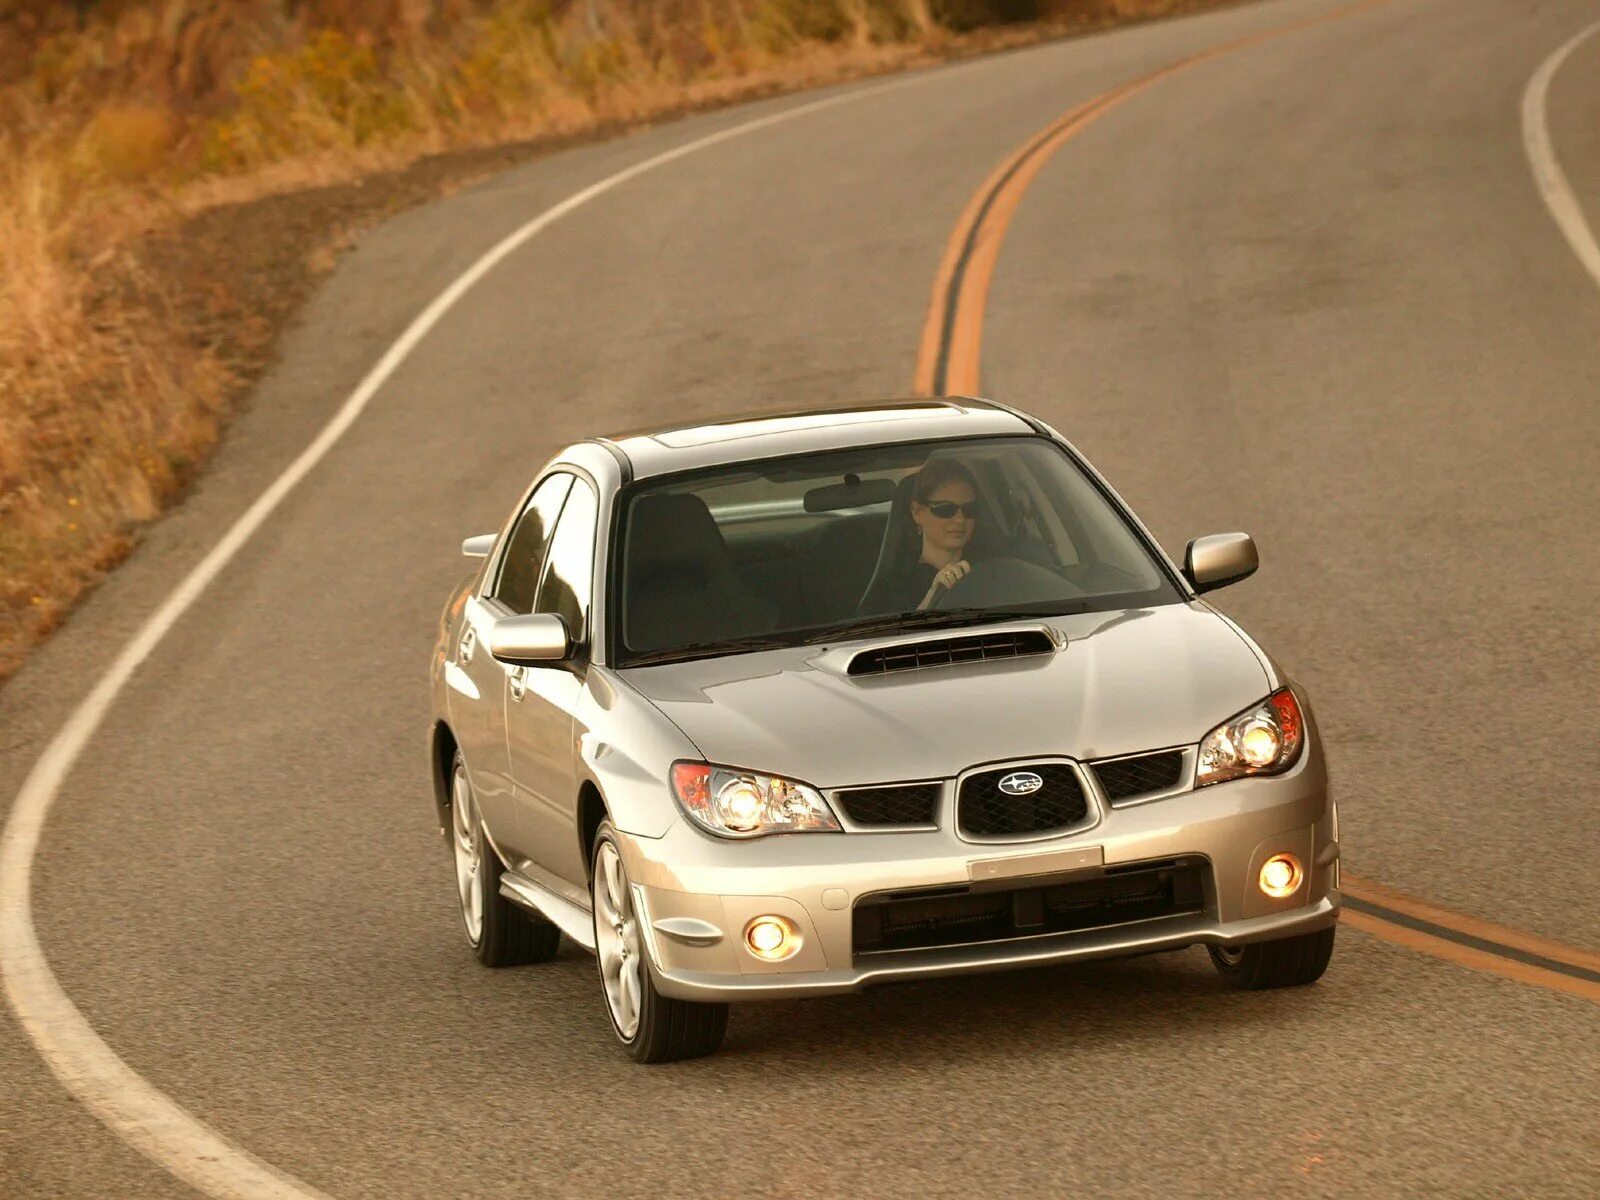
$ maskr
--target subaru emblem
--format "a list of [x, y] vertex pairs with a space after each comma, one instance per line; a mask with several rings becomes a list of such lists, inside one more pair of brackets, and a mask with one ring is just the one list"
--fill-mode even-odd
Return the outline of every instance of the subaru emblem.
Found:
[[999, 790], [1009, 795], [1019, 796], [1032, 794], [1043, 786], [1043, 778], [1036, 773], [1028, 771], [1015, 771], [1001, 778], [998, 784]]

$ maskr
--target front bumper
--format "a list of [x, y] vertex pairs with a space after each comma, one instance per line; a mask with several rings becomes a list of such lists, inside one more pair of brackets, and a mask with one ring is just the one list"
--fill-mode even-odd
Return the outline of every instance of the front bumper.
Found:
[[[680, 820], [660, 839], [622, 836], [620, 840], [658, 989], [669, 996], [704, 1001], [775, 999], [848, 993], [873, 984], [1178, 949], [1195, 944], [1238, 945], [1314, 931], [1335, 923], [1338, 913], [1336, 816], [1315, 742], [1295, 769], [1279, 777], [1244, 779], [1120, 809], [1101, 805], [1096, 825], [1066, 836], [1001, 845], [963, 841], [947, 820], [939, 830], [883, 833], [799, 834], [736, 842], [709, 837]], [[1204, 901], [1201, 910], [1136, 922], [959, 945], [858, 954], [853, 911], [863, 897], [937, 889], [1047, 886], [1104, 876], [1108, 867], [1196, 859], [1204, 861]], [[781, 964], [765, 963], [744, 949], [742, 933], [749, 920], [767, 912], [787, 917], [802, 933], [800, 952]], [[1255, 886], [1261, 865], [1270, 855], [1293, 852], [1306, 868], [1297, 892], [1277, 901]]]

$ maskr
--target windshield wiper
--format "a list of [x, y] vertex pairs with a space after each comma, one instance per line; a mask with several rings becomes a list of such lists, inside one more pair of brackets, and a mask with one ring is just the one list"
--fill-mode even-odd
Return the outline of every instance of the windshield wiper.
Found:
[[1040, 611], [962, 608], [912, 611], [888, 616], [867, 617], [801, 631], [808, 644], [838, 638], [871, 636], [876, 634], [923, 628], [932, 628], [979, 624], [992, 621], [1039, 618], [1050, 614]]
[[724, 655], [792, 647], [801, 644], [797, 637], [754, 636], [699, 642], [631, 655], [621, 664], [622, 669]]

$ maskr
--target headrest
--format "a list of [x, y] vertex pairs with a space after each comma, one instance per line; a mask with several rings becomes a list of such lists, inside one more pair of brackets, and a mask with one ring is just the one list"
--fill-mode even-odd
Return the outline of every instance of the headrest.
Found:
[[656, 571], [696, 568], [709, 572], [719, 569], [726, 563], [729, 551], [706, 504], [697, 496], [686, 494], [665, 494], [643, 496], [632, 506], [626, 539], [629, 577], [636, 580]]
[[912, 472], [898, 482], [885, 535], [883, 552], [880, 556], [880, 569], [903, 570], [912, 563], [921, 550], [920, 539], [911, 516], [911, 509], [915, 490], [920, 472]]

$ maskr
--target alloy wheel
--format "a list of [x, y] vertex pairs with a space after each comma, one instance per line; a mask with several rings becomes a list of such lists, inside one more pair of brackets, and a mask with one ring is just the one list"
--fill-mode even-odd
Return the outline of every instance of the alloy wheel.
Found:
[[643, 993], [641, 940], [625, 871], [615, 847], [610, 841], [603, 841], [597, 854], [593, 885], [596, 946], [607, 1004], [620, 1035], [626, 1042], [635, 1036], [639, 1024]]
[[452, 783], [452, 845], [459, 901], [464, 925], [470, 941], [476, 947], [482, 938], [484, 914], [484, 886], [483, 837], [476, 818], [471, 789], [464, 770], [458, 763]]

